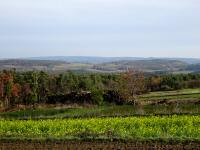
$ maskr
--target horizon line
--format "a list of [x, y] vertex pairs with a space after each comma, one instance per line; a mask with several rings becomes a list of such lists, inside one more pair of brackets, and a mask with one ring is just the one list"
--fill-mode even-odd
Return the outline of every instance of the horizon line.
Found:
[[155, 58], [164, 59], [200, 59], [200, 57], [171, 57], [155, 56], [151, 56], [147, 57], [143, 56], [104, 56], [90, 55], [86, 56], [82, 55], [52, 55], [48, 56], [38, 56], [28, 57], [30, 56], [26, 57], [10, 57], [0, 58], [0, 60], [13, 59], [27, 59], [42, 58], [46, 58], [50, 57], [48, 58], [55, 57], [81, 57], [96, 58], [137, 58], [152, 59], [150, 58], [155, 59]]

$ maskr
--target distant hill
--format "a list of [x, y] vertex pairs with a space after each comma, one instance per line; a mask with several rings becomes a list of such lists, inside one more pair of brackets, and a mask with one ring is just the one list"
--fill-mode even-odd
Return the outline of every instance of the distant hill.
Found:
[[34, 60], [48, 60], [63, 61], [73, 63], [84, 63], [99, 64], [109, 62], [124, 60], [143, 60], [150, 59], [150, 58], [134, 57], [101, 57], [85, 56], [54, 56], [50, 57], [37, 57], [29, 58], [27, 59]]
[[186, 70], [194, 72], [200, 72], [200, 63], [198, 64], [193, 64], [189, 65], [184, 69]]
[[200, 59], [194, 58], [161, 58], [151, 57], [147, 58], [143, 57], [102, 57], [84, 56], [53, 56], [49, 57], [37, 57], [29, 58], [27, 59], [34, 60], [46, 60], [63, 61], [73, 63], [85, 63], [98, 64], [111, 62], [118, 61], [124, 61], [143, 60], [159, 60], [157, 59], [164, 60], [175, 60], [182, 61], [189, 64], [196, 64], [200, 63]]
[[177, 60], [185, 62], [189, 64], [199, 64], [200, 63], [200, 59], [198, 58], [167, 58], [165, 59], [172, 60]]
[[5, 68], [5, 70], [16, 69], [18, 71], [25, 71], [36, 70], [40, 70], [47, 71], [56, 69], [56, 67], [60, 66], [64, 66], [69, 64], [69, 63], [62, 61], [43, 60], [36, 60], [20, 59], [10, 59], [6, 60], [0, 60], [0, 70], [4, 70]]
[[180, 58], [176, 59], [170, 58], [162, 58], [164, 59], [158, 58], [149, 58], [127, 57], [86, 57], [72, 56], [66, 57], [42, 57], [34, 58], [20, 59], [16, 59], [0, 60], [0, 70], [9, 70], [14, 68], [18, 71], [29, 71], [34, 70], [52, 72], [62, 72], [70, 70], [74, 71], [83, 72], [118, 72], [125, 71], [132, 68], [133, 69], [151, 73], [158, 72], [172, 72], [176, 73], [195, 72], [200, 72], [200, 63], [198, 63], [198, 59], [192, 59]]
[[95, 67], [93, 68], [98, 70], [115, 71], [121, 71], [129, 69], [141, 70], [142, 71], [148, 72], [163, 71], [169, 71], [171, 72], [178, 71], [185, 68], [188, 64], [184, 62], [176, 60], [172, 60], [158, 59], [154, 59], [152, 60], [141, 60], [125, 61], [127, 60], [113, 62], [109, 63], [105, 63], [93, 66]]
[[0, 65], [13, 65], [28, 66], [37, 65], [41, 66], [46, 65], [44, 66], [56, 65], [64, 64], [68, 63], [64, 61], [60, 61], [44, 60], [36, 60], [20, 59], [8, 59], [6, 60], [0, 60]]

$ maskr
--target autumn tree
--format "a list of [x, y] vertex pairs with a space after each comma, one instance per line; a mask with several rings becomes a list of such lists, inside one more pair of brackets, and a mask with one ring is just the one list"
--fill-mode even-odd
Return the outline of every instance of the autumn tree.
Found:
[[0, 75], [0, 93], [3, 104], [3, 105], [5, 108], [9, 108], [10, 107], [11, 99], [13, 93], [13, 89], [12, 91], [14, 83], [13, 82], [13, 77], [11, 73], [6, 71], [4, 72]]
[[31, 102], [30, 100], [31, 96], [31, 88], [29, 83], [24, 83], [21, 88], [21, 94], [22, 102], [27, 105], [28, 104], [32, 103]]
[[4, 106], [4, 98], [3, 100], [4, 96], [4, 84], [3, 79], [1, 74], [0, 76], [0, 105], [1, 107]]
[[131, 70], [126, 71], [128, 72], [122, 73], [121, 72], [120, 77], [118, 83], [118, 91], [123, 99], [128, 102], [133, 102], [135, 103], [136, 96], [144, 92], [146, 88], [145, 87], [145, 80], [144, 76], [142, 72]]
[[13, 84], [12, 88], [12, 92], [13, 102], [15, 103], [19, 103], [19, 101], [18, 101], [20, 97], [21, 89], [21, 85], [17, 83], [16, 83], [14, 84]]

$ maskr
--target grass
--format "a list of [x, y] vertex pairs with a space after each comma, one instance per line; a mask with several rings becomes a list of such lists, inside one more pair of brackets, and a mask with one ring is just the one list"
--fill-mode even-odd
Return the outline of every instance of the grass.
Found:
[[181, 104], [179, 105], [167, 105], [169, 106], [161, 105], [156, 105], [138, 106], [126, 105], [118, 106], [114, 105], [110, 106], [105, 106], [89, 108], [77, 108], [57, 109], [52, 108], [50, 109], [45, 109], [27, 110], [12, 112], [8, 112], [0, 113], [0, 118], [9, 119], [41, 119], [70, 118], [81, 118], [102, 117], [117, 117], [122, 116], [120, 117], [134, 116], [138, 116], [143, 115], [141, 116], [155, 115], [159, 115], [184, 114], [199, 115], [200, 113], [200, 105], [188, 104]]
[[0, 118], [18, 118], [16, 119], [25, 118], [31, 118], [38, 117], [38, 118], [46, 116], [46, 117], [51, 116], [57, 116], [59, 113], [59, 115], [64, 113], [68, 113], [70, 110], [70, 108], [66, 109], [57, 109], [51, 108], [47, 109], [43, 108], [45, 109], [30, 109], [18, 111], [12, 112], [4, 112], [0, 113]]
[[141, 95], [144, 97], [147, 96], [147, 97], [150, 96], [163, 96], [170, 95], [185, 94], [199, 94], [200, 92], [200, 88], [196, 88], [198, 89], [183, 89], [179, 90], [167, 91], [151, 92], [148, 94]]
[[191, 94], [177, 95], [173, 95], [159, 96], [152, 96], [142, 97], [142, 96], [138, 99], [141, 100], [199, 100], [200, 98], [200, 93], [198, 94]]
[[38, 120], [30, 120], [26, 121], [20, 120], [11, 120], [13, 121], [5, 120], [0, 120], [0, 138], [14, 138], [18, 139], [22, 138], [32, 138], [45, 139], [49, 138], [66, 139], [112, 139], [135, 140], [145, 140], [149, 139], [158, 140], [178, 140], [182, 141], [186, 140], [193, 141], [200, 141], [200, 116], [178, 116], [174, 115], [172, 116], [166, 116], [158, 117], [154, 116], [148, 117], [131, 117], [123, 118], [119, 117], [115, 118], [101, 118], [79, 119], [72, 119]]
[[139, 96], [139, 100], [160, 100], [164, 99], [169, 100], [185, 100], [200, 99], [200, 89], [181, 89], [183, 90], [168, 91], [150, 92], [150, 93]]

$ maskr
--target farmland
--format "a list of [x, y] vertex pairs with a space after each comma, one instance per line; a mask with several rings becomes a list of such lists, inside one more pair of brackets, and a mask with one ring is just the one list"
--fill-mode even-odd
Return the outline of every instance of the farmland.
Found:
[[73, 139], [111, 139], [136, 140], [136, 139], [143, 140], [147, 139], [158, 140], [169, 140], [171, 139], [179, 141], [189, 140], [193, 141], [200, 140], [200, 116], [178, 116], [175, 115], [171, 116], [167, 116], [157, 117], [153, 116], [149, 117], [131, 117], [123, 118], [119, 117], [115, 118], [102, 118], [80, 119], [67, 119], [43, 120], [39, 120], [35, 121], [31, 120], [26, 121], [20, 120], [8, 121], [10, 120], [0, 120], [0, 134], [1, 138], [6, 138], [10, 137], [15, 138], [17, 137], [31, 139], [31, 138], [44, 139], [48, 138]]
[[36, 120], [0, 120], [0, 149], [14, 149], [18, 150], [25, 149], [71, 149], [155, 149], [155, 147], [158, 149], [199, 149], [200, 143], [199, 144], [200, 136], [200, 116], [184, 115], [180, 116], [176, 115], [172, 115], [168, 116], [148, 116], [126, 117], [87, 118], [83, 119], [58, 119]]
[[[91, 97], [94, 101], [84, 100], [78, 103], [74, 100], [67, 104], [64, 97], [57, 95], [57, 97], [61, 99], [58, 103], [53, 103], [35, 102], [31, 104], [23, 103], [17, 96], [15, 103], [10, 103], [9, 109], [4, 109], [0, 114], [0, 149], [20, 149], [22, 146], [27, 145], [26, 149], [60, 149], [65, 147], [67, 149], [103, 149], [108, 148], [119, 149], [136, 149], [141, 148], [152, 149], [156, 147], [162, 149], [162, 148], [169, 149], [198, 149], [200, 144], [200, 88], [185, 88], [176, 90], [160, 91], [162, 90], [146, 92], [135, 96], [133, 103], [128, 103], [127, 101], [123, 101], [123, 103], [116, 103], [115, 98], [121, 99], [114, 94], [113, 101], [110, 101], [105, 98], [105, 92], [99, 95], [99, 93], [94, 90], [94, 98], [92, 93]], [[78, 96], [74, 96], [81, 99], [83, 95]], [[102, 95], [103, 99], [99, 99]], [[53, 99], [53, 102], [55, 101], [58, 99]], [[101, 104], [97, 100], [101, 100]]]
[[194, 150], [192, 149], [198, 150], [200, 146], [200, 144], [199, 144], [195, 142], [185, 142], [179, 143], [171, 141], [172, 142], [168, 143], [160, 141], [139, 141], [141, 142], [135, 141], [68, 141], [59, 141], [53, 142], [50, 140], [48, 140], [44, 142], [36, 140], [31, 142], [31, 144], [30, 145], [30, 141], [23, 141], [15, 140], [15, 142], [2, 140], [1, 142], [0, 140], [0, 144], [3, 150], [11, 149], [20, 150], [23, 148], [28, 150], [33, 149], [42, 150], [47, 149], [51, 149], [55, 150], [60, 149], [74, 149], [78, 150], [87, 149], [106, 149], [104, 150], [111, 149], [134, 150], [142, 149], [175, 149], [179, 150], [184, 149], [189, 149]]

